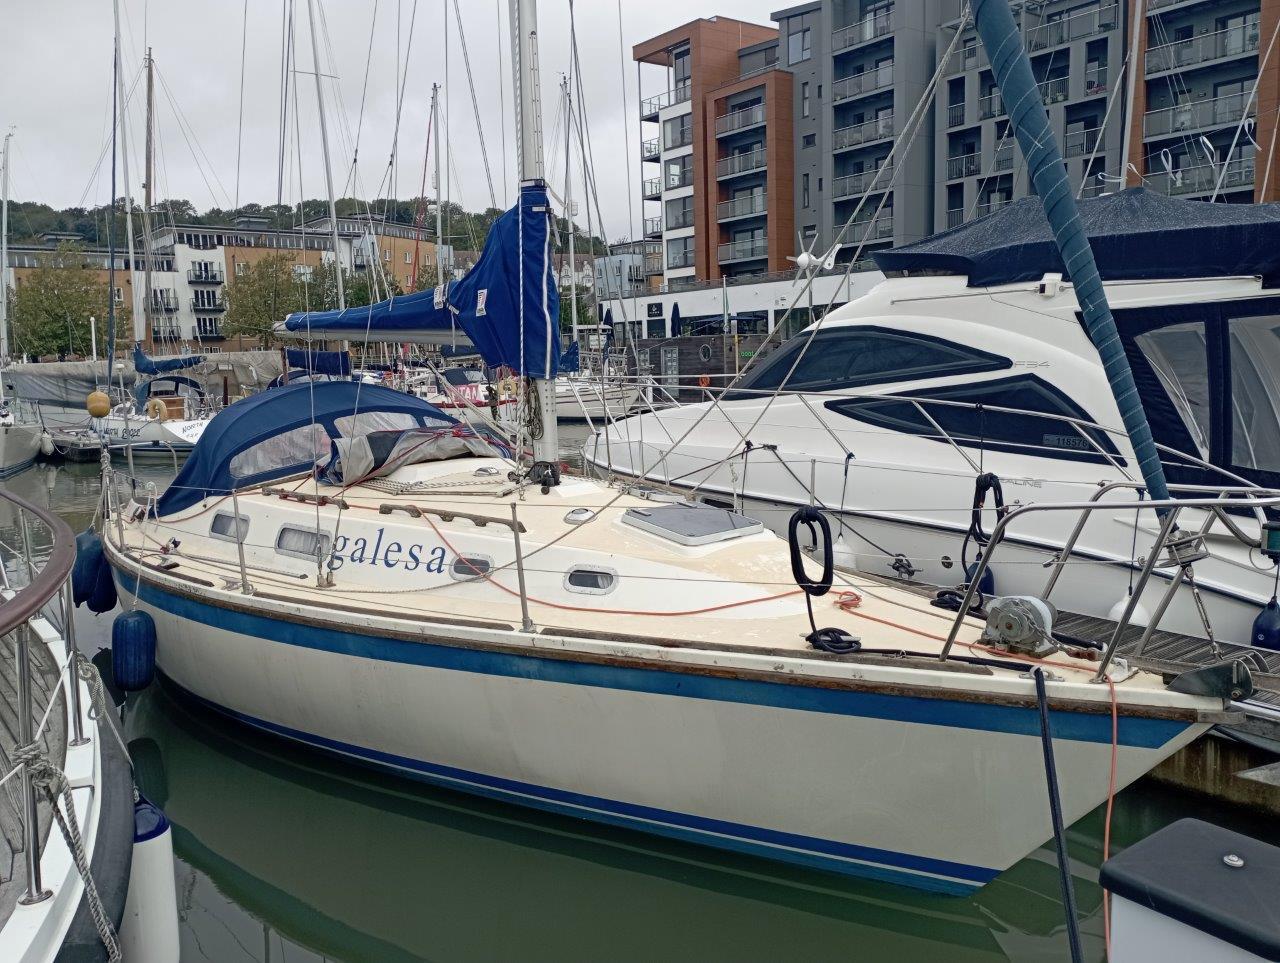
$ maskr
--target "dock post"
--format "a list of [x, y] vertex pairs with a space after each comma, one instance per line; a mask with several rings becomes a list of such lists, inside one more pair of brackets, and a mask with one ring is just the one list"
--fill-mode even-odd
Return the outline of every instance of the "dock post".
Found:
[[522, 615], [522, 626], [525, 632], [533, 631], [534, 625], [530, 617], [527, 594], [520, 533], [520, 524], [518, 519], [516, 502], [511, 503], [512, 525], [519, 592]]
[[[29, 763], [22, 762], [23, 847], [27, 889], [19, 901], [23, 905], [30, 905], [47, 899], [53, 894], [43, 888], [40, 863], [40, 837], [36, 796]], [[18, 705], [18, 731], [20, 747], [30, 746], [33, 741], [33, 730], [29, 643], [26, 628], [20, 625], [15, 631]]]
[[82, 746], [88, 741], [84, 735], [77, 663], [77, 650], [75, 642], [74, 607], [71, 582], [67, 579], [62, 588], [63, 632], [69, 672], [68, 687], [69, 710], [72, 720], [72, 735], [71, 746]]

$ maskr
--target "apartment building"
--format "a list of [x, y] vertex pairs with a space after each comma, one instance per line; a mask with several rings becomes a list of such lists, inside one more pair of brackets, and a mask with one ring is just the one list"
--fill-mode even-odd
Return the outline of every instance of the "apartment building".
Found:
[[[1072, 183], [1085, 197], [1118, 188], [1125, 155], [1122, 65], [1126, 58], [1127, 5], [1116, 0], [1048, 0], [1014, 5], [1014, 13]], [[1030, 182], [985, 51], [971, 23], [964, 27], [960, 40], [945, 68], [935, 96], [933, 151], [933, 228], [940, 231], [983, 215], [1030, 193]], [[941, 23], [935, 47], [940, 58], [960, 28], [961, 0], [942, 0]]]
[[1280, 3], [1275, 0], [1145, 0], [1143, 28], [1138, 39], [1138, 60], [1142, 71], [1135, 93], [1128, 150], [1149, 186], [1181, 197], [1247, 202], [1280, 200], [1277, 172], [1268, 173], [1266, 158], [1274, 160], [1277, 110], [1280, 105], [1280, 51], [1274, 51], [1259, 77], [1260, 63], [1280, 21]]
[[792, 202], [793, 77], [780, 66], [778, 30], [721, 16], [696, 20], [633, 47], [642, 89], [647, 85], [644, 67], [657, 67], [661, 93], [642, 98], [640, 109], [644, 238], [661, 244], [659, 257], [644, 259], [652, 289], [669, 288], [723, 276], [758, 275], [787, 269], [786, 257], [794, 252], [794, 214]]
[[[608, 245], [608, 254], [595, 257], [594, 276], [594, 292], [597, 303], [611, 299], [632, 297], [648, 291], [647, 280], [651, 273], [650, 268], [660, 265], [661, 253], [661, 241], [643, 240], [620, 242]], [[659, 266], [657, 273], [662, 273]]]

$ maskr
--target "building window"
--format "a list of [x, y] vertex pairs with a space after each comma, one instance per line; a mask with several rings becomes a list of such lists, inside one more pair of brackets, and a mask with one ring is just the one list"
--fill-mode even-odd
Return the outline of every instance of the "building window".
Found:
[[691, 196], [666, 201], [665, 207], [665, 229], [672, 230], [694, 226], [693, 200]]
[[692, 184], [693, 177], [692, 162], [692, 155], [687, 154], [677, 158], [665, 161], [665, 189], [670, 190], [688, 186]]
[[404, 251], [404, 262], [407, 266], [412, 264], [412, 251]]
[[685, 237], [667, 240], [667, 269], [673, 269], [690, 267], [694, 265], [693, 237]]
[[816, 146], [816, 134], [810, 133], [802, 136], [802, 148], [812, 148]]
[[687, 113], [678, 117], [669, 119], [663, 122], [664, 138], [664, 149], [668, 150], [686, 146], [692, 143], [692, 113]]
[[802, 207], [807, 208], [810, 206], [810, 174], [805, 172], [802, 176]]
[[809, 59], [811, 55], [811, 32], [809, 28], [804, 28], [790, 34], [788, 40], [788, 62], [793, 65]]
[[236, 260], [233, 268], [235, 276], [242, 277], [247, 274], [248, 264], [242, 261]]
[[817, 226], [814, 224], [807, 224], [802, 229], [802, 236], [805, 241], [809, 241], [815, 238], [817, 234]]
[[810, 95], [810, 84], [804, 81], [801, 85], [801, 116], [806, 118], [810, 116], [811, 112]]
[[676, 89], [687, 87], [691, 82], [691, 59], [690, 50], [686, 47], [676, 52], [673, 56], [673, 81]]

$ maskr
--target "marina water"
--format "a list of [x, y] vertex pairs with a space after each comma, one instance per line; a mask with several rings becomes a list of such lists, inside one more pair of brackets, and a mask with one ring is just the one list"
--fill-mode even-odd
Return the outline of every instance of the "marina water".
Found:
[[[155, 686], [125, 707], [125, 730], [141, 790], [164, 808], [174, 825], [183, 959], [221, 961], [574, 960], [714, 960], [845, 959], [915, 961], [1062, 960], [1067, 946], [1052, 846], [1047, 844], [970, 898], [937, 896], [887, 884], [841, 878], [515, 808], [376, 774], [234, 725]], [[1147, 777], [1117, 796], [1111, 846], [1116, 851], [1183, 816], [1194, 815], [1263, 839], [1273, 835], [1263, 818], [1172, 789]], [[79, 531], [91, 523], [101, 488], [96, 464], [39, 465], [5, 482], [19, 495], [52, 508]], [[1069, 828], [1069, 845], [1087, 959], [1103, 960], [1100, 865], [1104, 814], [1101, 808]], [[112, 615], [96, 616], [77, 610], [78, 640], [89, 656], [107, 645]], [[162, 490], [173, 474], [171, 463], [137, 464], [137, 475]], [[585, 429], [564, 427], [561, 436], [566, 458], [575, 457]], [[0, 516], [0, 538], [17, 541], [13, 520]], [[1027, 772], [1028, 791], [1043, 793], [1041, 771]]]

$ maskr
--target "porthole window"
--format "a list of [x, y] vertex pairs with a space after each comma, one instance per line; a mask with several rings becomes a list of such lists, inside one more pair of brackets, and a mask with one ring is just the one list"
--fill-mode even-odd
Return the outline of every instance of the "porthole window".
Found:
[[330, 553], [331, 540], [329, 535], [317, 531], [290, 526], [283, 526], [277, 536], [275, 547], [278, 554], [312, 560], [322, 559]]
[[217, 512], [214, 516], [210, 529], [210, 535], [216, 538], [234, 541], [244, 542], [247, 538], [249, 526], [249, 518], [241, 516], [236, 516], [228, 512]]
[[617, 581], [617, 574], [613, 570], [600, 567], [576, 566], [566, 573], [564, 586], [567, 591], [583, 594], [600, 595], [608, 594], [615, 588]]
[[703, 343], [699, 348], [699, 357], [704, 362], [710, 362], [712, 355], [711, 345]]
[[453, 561], [449, 570], [450, 576], [456, 581], [472, 581], [485, 577], [493, 568], [493, 559], [489, 557], [480, 555], [472, 555], [468, 556], [457, 556]]

